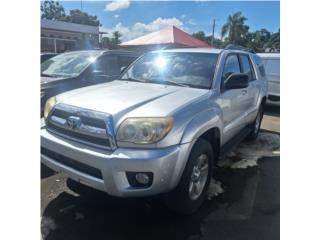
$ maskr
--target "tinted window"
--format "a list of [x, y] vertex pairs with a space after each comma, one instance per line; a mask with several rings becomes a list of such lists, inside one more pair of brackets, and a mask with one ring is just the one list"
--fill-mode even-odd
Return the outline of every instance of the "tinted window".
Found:
[[212, 83], [213, 76], [216, 62], [218, 58], [218, 54], [208, 53], [177, 52], [155, 52], [151, 53], [148, 53], [139, 58], [125, 73], [121, 79], [132, 79], [141, 80], [147, 83], [160, 83], [187, 86], [198, 88], [210, 88]]
[[119, 61], [119, 65], [120, 69], [123, 67], [128, 67], [136, 58], [137, 57], [127, 56], [120, 56], [118, 57]]
[[249, 81], [251, 81], [255, 80], [255, 78], [252, 65], [251, 64], [249, 57], [246, 55], [240, 55], [240, 57], [242, 65], [242, 73], [244, 73], [248, 75], [249, 79]]
[[261, 76], [264, 77], [266, 76], [265, 70], [263, 65], [260, 65], [259, 67], [259, 71]]
[[253, 59], [255, 63], [258, 67], [260, 74], [262, 77], [265, 77], [266, 74], [265, 71], [262, 61], [260, 57], [254, 54], [252, 55], [253, 57]]
[[98, 71], [105, 75], [110, 76], [115, 76], [120, 75], [120, 69], [118, 65], [118, 61], [117, 56], [110, 55], [106, 55], [101, 57], [94, 63], [93, 68], [96, 71]]
[[228, 77], [233, 73], [240, 73], [240, 67], [237, 55], [229, 55], [226, 60], [225, 65], [223, 70], [222, 81], [223, 86], [225, 82]]

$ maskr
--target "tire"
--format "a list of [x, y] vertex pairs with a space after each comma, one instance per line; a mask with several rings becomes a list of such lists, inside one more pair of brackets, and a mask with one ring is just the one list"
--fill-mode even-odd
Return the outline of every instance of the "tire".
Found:
[[261, 124], [263, 116], [264, 111], [263, 110], [263, 106], [260, 106], [257, 116], [252, 124], [251, 128], [252, 128], [251, 132], [249, 134], [246, 139], [250, 141], [254, 141], [257, 138], [260, 131]]
[[[194, 213], [201, 205], [205, 199], [208, 187], [212, 174], [214, 162], [214, 155], [213, 150], [210, 143], [203, 139], [199, 139], [195, 144], [192, 150], [185, 168], [180, 181], [176, 188], [165, 196], [166, 205], [171, 209], [176, 212], [184, 215], [188, 215]], [[204, 162], [207, 162], [207, 174], [203, 171], [198, 171], [197, 168], [198, 167], [205, 169]], [[199, 179], [196, 178], [199, 174]], [[203, 178], [207, 175], [206, 179]], [[207, 156], [207, 161], [205, 159]], [[193, 191], [191, 190], [193, 187]]]

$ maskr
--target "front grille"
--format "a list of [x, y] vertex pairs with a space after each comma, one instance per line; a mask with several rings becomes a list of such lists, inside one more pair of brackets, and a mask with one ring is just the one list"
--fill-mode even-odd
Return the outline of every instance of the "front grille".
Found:
[[69, 167], [74, 169], [78, 171], [92, 176], [96, 178], [103, 179], [101, 172], [99, 169], [95, 168], [79, 162], [67, 157], [47, 149], [42, 147], [41, 150], [41, 154], [53, 159], [55, 161]]
[[96, 112], [62, 104], [57, 104], [51, 112], [46, 122], [47, 130], [52, 133], [76, 141], [92, 146], [110, 150], [114, 150], [116, 146], [115, 145], [115, 139], [114, 135], [112, 119], [111, 115], [104, 113]]

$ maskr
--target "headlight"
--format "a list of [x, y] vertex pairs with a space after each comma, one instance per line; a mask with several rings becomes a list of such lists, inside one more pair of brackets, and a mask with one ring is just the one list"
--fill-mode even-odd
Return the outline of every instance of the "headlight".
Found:
[[130, 142], [138, 144], [146, 144], [155, 143], [159, 141], [165, 137], [167, 133], [171, 130], [173, 121], [171, 117], [151, 117], [149, 118], [129, 118], [122, 122], [117, 133], [117, 141]]
[[49, 98], [46, 102], [44, 110], [44, 119], [46, 120], [50, 112], [55, 105], [56, 103], [56, 97], [53, 97]]

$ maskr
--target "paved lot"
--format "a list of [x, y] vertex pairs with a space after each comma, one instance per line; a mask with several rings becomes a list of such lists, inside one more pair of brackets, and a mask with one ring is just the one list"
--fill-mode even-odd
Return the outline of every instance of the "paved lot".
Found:
[[180, 217], [166, 209], [158, 198], [130, 199], [119, 199], [101, 195], [94, 191], [87, 197], [77, 195], [66, 187], [66, 179], [60, 174], [52, 175], [48, 172], [43, 170], [41, 184], [41, 195], [42, 229], [43, 239], [132, 239], [142, 240], [147, 239], [186, 239], [193, 240], [198, 239], [241, 240], [260, 239], [273, 240], [280, 239], [280, 148], [279, 144], [280, 134], [280, 121], [279, 108], [267, 108], [262, 126], [262, 131], [257, 142], [240, 144], [228, 158], [224, 166], [218, 168], [208, 199], [198, 213], [189, 217]]

